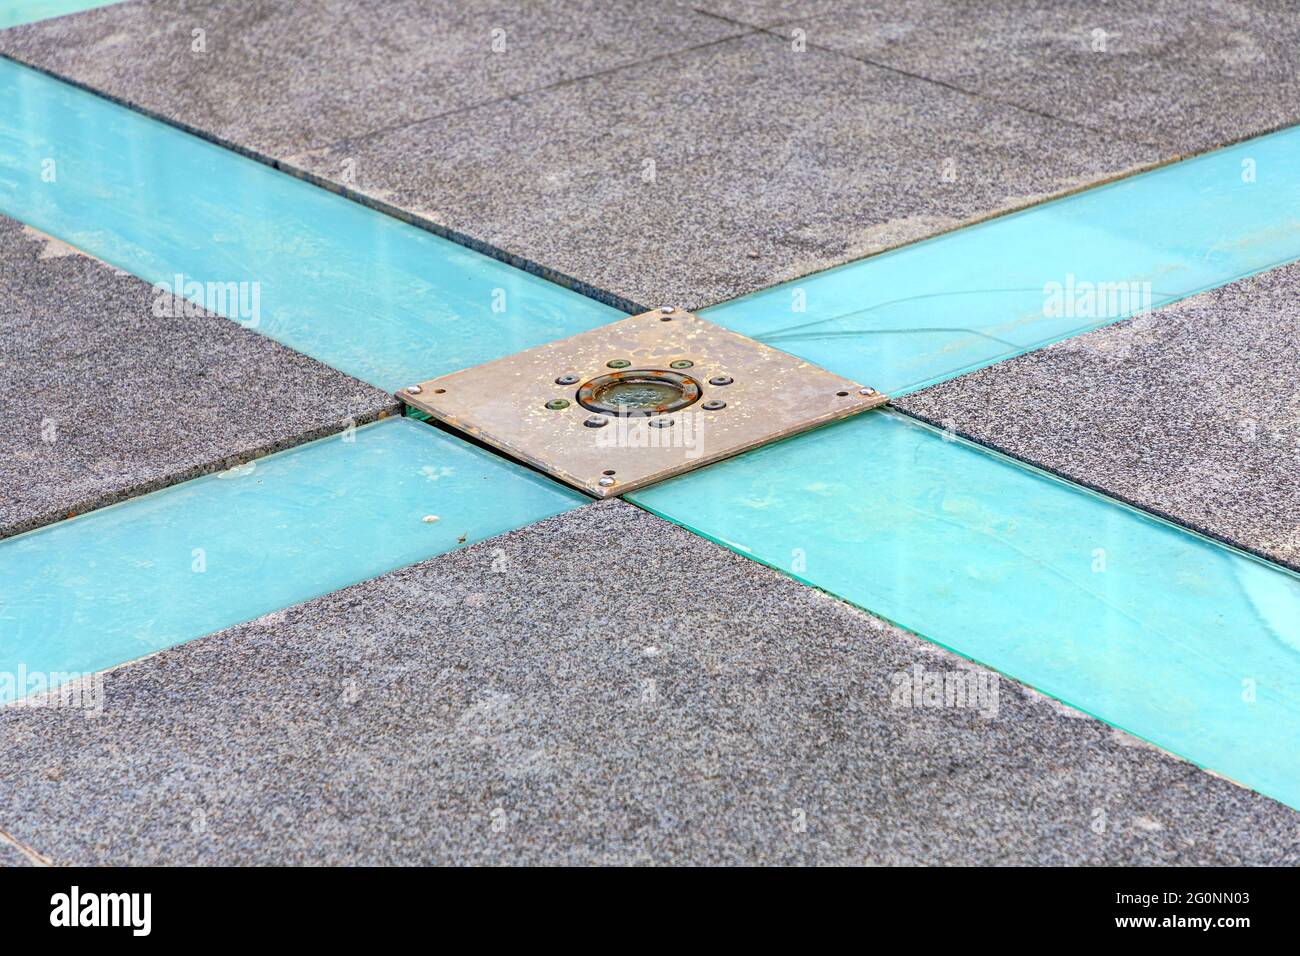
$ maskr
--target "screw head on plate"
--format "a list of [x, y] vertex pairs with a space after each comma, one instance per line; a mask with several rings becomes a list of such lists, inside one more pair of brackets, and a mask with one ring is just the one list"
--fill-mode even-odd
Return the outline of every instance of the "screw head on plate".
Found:
[[591, 428], [598, 428], [603, 427], [608, 424], [608, 420], [606, 417], [598, 415], [593, 415], [584, 420], [584, 426]]
[[419, 394], [422, 390], [421, 386], [417, 385], [414, 385], [407, 388], [406, 391], [411, 394]]
[[599, 479], [598, 484], [603, 487], [609, 487], [615, 484], [615, 479], [607, 476]]
[[676, 360], [670, 363], [670, 368], [675, 369], [683, 369], [693, 367], [693, 361], [684, 359], [682, 360]]
[[706, 410], [720, 410], [726, 407], [726, 402], [724, 401], [714, 399], [704, 402], [701, 407]]
[[570, 405], [570, 401], [563, 399], [555, 399], [547, 402], [545, 405], [546, 408], [552, 410], [562, 410], [568, 408]]
[[674, 424], [674, 420], [670, 418], [659, 416], [661, 417], [654, 417], [649, 420], [648, 425], [655, 428], [663, 428], [672, 426]]
[[869, 387], [863, 387], [858, 390], [858, 394], [865, 396], [869, 396], [877, 394], [877, 390], [873, 388]]
[[576, 384], [579, 380], [578, 376], [573, 374], [565, 374], [555, 378], [555, 383], [561, 385], [569, 385]]
[[659, 311], [664, 314], [672, 314], [675, 310], [673, 306], [662, 306]]
[[614, 369], [620, 369], [629, 367], [632, 363], [628, 360], [624, 359], [614, 359], [607, 362], [607, 367]]
[[709, 379], [709, 384], [715, 386], [724, 386], [732, 384], [734, 380], [731, 376], [725, 375], [720, 375]]

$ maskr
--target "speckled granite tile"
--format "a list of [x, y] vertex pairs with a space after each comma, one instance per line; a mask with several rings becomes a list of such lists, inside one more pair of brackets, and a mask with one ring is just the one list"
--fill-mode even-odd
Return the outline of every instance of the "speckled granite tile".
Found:
[[360, 424], [398, 410], [393, 397], [228, 320], [210, 313], [155, 315], [159, 294], [153, 287], [9, 219], [0, 216], [0, 487], [0, 537], [17, 533]]
[[[548, 6], [490, 4], [453, 15], [432, 1], [339, 7], [305, 20], [279, 4], [128, 3], [0, 38], [0, 51], [279, 164], [284, 169], [494, 254], [595, 290], [603, 299], [638, 308], [669, 302], [694, 309], [1126, 173], [1169, 157], [1165, 153], [904, 74], [676, 6], [606, 4], [583, 18], [550, 16]], [[414, 39], [429, 16], [446, 18], [446, 48]], [[208, 53], [189, 54], [190, 21], [207, 23]], [[495, 21], [505, 23], [507, 53], [487, 50]], [[532, 70], [561, 68], [563, 73], [530, 88]], [[106, 56], [112, 48], [139, 50], [139, 57]], [[413, 93], [406, 79], [414, 70], [425, 93]], [[447, 60], [455, 69], [421, 70]]]
[[[349, 161], [358, 172], [354, 190], [638, 303], [701, 307], [1138, 168], [1159, 158], [1158, 151], [1083, 135], [1079, 129], [821, 51], [796, 52], [787, 41], [762, 33], [662, 59], [655, 70], [626, 70], [369, 137], [353, 138], [287, 162], [325, 178]], [[428, 143], [439, 144], [436, 163], [427, 156]]]
[[894, 403], [904, 411], [1224, 541], [1300, 570], [1300, 319], [1300, 264], [1293, 263], [917, 392]]
[[0, 867], [24, 867], [36, 865], [34, 861], [12, 844], [0, 838]]
[[393, 127], [640, 62], [746, 31], [682, 5], [613, 0], [315, 0], [307, 6], [287, 0], [135, 0], [69, 17], [15, 28], [0, 35], [0, 53], [63, 77], [240, 150], [280, 158], [367, 131]]
[[793, 24], [832, 13], [844, 4], [845, 0], [693, 0], [693, 6], [699, 11], [748, 25], [771, 27], [788, 23]]
[[[621, 502], [611, 501], [569, 513], [156, 655], [107, 674], [101, 713], [36, 708], [1, 710], [0, 825], [63, 863], [1287, 863], [1300, 861], [1300, 833], [1294, 812], [960, 660], [945, 651]], [[907, 689], [921, 677], [968, 681], [966, 706], [927, 706]], [[592, 555], [598, 541], [622, 562]]]
[[1300, 5], [1291, 0], [1109, 0], [1104, 5], [1088, 0], [988, 0], [978, 3], [950, 0], [842, 0], [828, 10], [796, 3], [797, 16], [783, 4], [752, 6], [752, 0], [701, 0], [702, 9], [730, 15], [735, 21], [759, 23], [778, 15], [804, 31], [806, 42], [980, 94], [993, 100], [1074, 122], [1097, 131], [1100, 136], [1152, 144], [1178, 155], [1202, 151], [1300, 121]]

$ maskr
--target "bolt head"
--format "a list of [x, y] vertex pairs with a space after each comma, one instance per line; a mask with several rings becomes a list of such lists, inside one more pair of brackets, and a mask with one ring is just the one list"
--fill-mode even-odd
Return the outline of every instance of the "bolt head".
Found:
[[726, 407], [727, 402], [715, 399], [704, 402], [701, 407], [706, 410], [720, 410]]
[[672, 314], [675, 310], [673, 306], [660, 306], [660, 312], [664, 314]]
[[863, 387], [858, 390], [859, 395], [868, 396], [877, 394], [877, 390], [873, 388], [869, 387]]
[[661, 416], [650, 418], [648, 425], [655, 428], [664, 428], [672, 426], [674, 424], [674, 420], [670, 418]]
[[675, 369], [683, 369], [692, 367], [694, 365], [693, 361], [684, 359], [682, 360], [676, 360], [670, 363], [670, 368]]
[[417, 385], [414, 385], [407, 388], [406, 391], [411, 394], [419, 394], [422, 390], [421, 386]]
[[624, 359], [614, 359], [606, 363], [608, 368], [617, 369], [621, 369], [629, 367], [632, 363], [628, 360]]
[[615, 479], [611, 477], [606, 476], [598, 479], [598, 485], [605, 487], [609, 487], [615, 484]]
[[603, 427], [608, 424], [608, 420], [606, 417], [598, 415], [593, 415], [584, 420], [583, 424], [587, 427], [592, 428], [598, 428]]
[[545, 405], [545, 407], [550, 410], [562, 410], [568, 408], [570, 405], [570, 401], [563, 399], [555, 399], [548, 401]]
[[555, 378], [555, 383], [561, 385], [569, 385], [576, 384], [579, 380], [577, 375], [571, 374], [565, 374]]
[[732, 384], [734, 380], [731, 376], [725, 375], [722, 375], [709, 378], [709, 384], [715, 386], [724, 386]]

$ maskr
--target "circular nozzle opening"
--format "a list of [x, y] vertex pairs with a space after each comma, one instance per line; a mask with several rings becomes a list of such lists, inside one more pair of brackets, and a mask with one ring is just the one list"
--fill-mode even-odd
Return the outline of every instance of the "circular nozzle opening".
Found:
[[700, 398], [701, 389], [698, 383], [689, 376], [665, 369], [629, 369], [595, 377], [583, 385], [576, 396], [580, 404], [591, 411], [617, 416], [656, 415], [672, 412], [689, 406]]

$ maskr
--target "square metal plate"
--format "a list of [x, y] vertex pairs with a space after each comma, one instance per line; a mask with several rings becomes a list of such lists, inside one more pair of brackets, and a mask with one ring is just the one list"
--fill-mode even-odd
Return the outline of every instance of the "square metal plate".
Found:
[[[622, 494], [767, 443], [884, 404], [885, 395], [681, 310], [659, 309], [409, 387], [398, 393], [403, 401], [437, 419], [598, 498]], [[605, 375], [613, 379], [644, 370], [660, 370], [679, 377], [689, 398], [698, 385], [699, 398], [686, 408], [662, 413], [623, 415], [595, 412], [589, 403], [611, 393], [581, 388]]]

